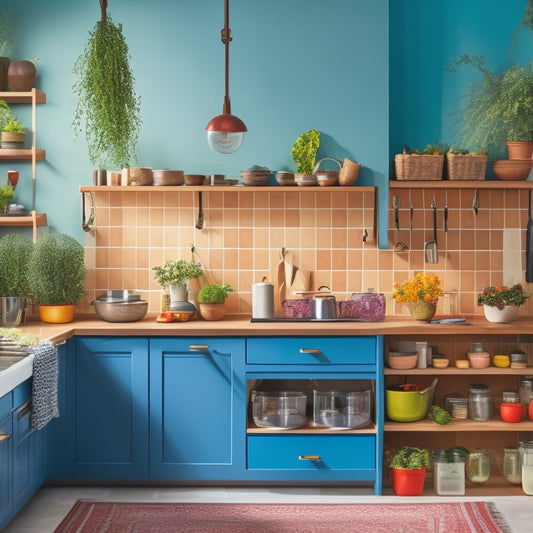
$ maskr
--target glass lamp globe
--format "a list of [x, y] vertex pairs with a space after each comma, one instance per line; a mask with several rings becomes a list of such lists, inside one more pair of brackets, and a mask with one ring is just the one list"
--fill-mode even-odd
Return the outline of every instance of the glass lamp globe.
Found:
[[234, 152], [241, 146], [244, 136], [244, 131], [237, 132], [215, 131], [207, 131], [207, 138], [209, 146], [214, 150], [220, 153], [227, 154]]

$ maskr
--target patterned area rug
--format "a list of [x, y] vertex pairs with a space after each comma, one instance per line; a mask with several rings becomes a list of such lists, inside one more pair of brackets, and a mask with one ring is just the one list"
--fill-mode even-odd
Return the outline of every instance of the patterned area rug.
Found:
[[506, 533], [511, 532], [492, 503], [476, 502], [421, 504], [301, 504], [167, 503], [120, 503], [79, 500], [55, 531], [55, 533], [264, 533], [477, 533]]

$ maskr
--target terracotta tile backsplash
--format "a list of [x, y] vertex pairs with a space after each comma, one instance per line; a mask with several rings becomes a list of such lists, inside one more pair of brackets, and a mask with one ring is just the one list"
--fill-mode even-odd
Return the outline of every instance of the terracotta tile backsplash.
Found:
[[[312, 272], [310, 289], [327, 284], [341, 300], [349, 298], [351, 293], [372, 288], [387, 295], [387, 314], [405, 313], [405, 309], [391, 301], [392, 285], [420, 270], [433, 271], [443, 278], [446, 293], [439, 303], [438, 312], [471, 314], [483, 312], [476, 304], [476, 295], [485, 286], [523, 281], [525, 255], [518, 250], [506, 250], [516, 238], [523, 250], [528, 213], [528, 190], [480, 189], [478, 215], [472, 209], [474, 189], [391, 189], [389, 196], [388, 236], [391, 247], [399, 239], [408, 245], [408, 251], [378, 250], [374, 221], [375, 192], [356, 188], [352, 191], [309, 190], [252, 192], [231, 190], [227, 192], [213, 191], [203, 193], [204, 229], [195, 229], [198, 212], [198, 195], [191, 191], [95, 192], [96, 230], [87, 234], [88, 292], [81, 310], [90, 311], [89, 301], [107, 289], [129, 288], [141, 291], [152, 312], [158, 311], [160, 288], [153, 278], [152, 268], [169, 259], [190, 259], [193, 245], [196, 259], [204, 265], [209, 281], [231, 285], [234, 289], [228, 300], [230, 312], [251, 314], [251, 285], [266, 276], [270, 279], [279, 261], [282, 247], [292, 252], [295, 265]], [[437, 229], [439, 261], [436, 265], [424, 264], [424, 242], [433, 239], [433, 213], [430, 205], [434, 195], [438, 206]], [[395, 230], [392, 200], [395, 193], [400, 197], [399, 232]], [[443, 229], [443, 209], [448, 204], [448, 232]], [[412, 231], [410, 225], [409, 202], [414, 204]], [[362, 241], [365, 229], [368, 233], [367, 242]]]

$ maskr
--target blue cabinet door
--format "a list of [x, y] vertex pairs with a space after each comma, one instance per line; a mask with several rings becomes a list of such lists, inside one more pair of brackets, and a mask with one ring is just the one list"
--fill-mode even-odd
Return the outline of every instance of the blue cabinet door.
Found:
[[109, 480], [146, 479], [148, 475], [148, 339], [142, 338], [105, 337], [101, 338], [79, 337], [76, 343], [76, 354], [73, 374], [74, 384], [71, 419], [74, 438], [73, 449], [74, 474], [77, 479], [96, 479]]
[[13, 433], [14, 437], [13, 448], [13, 503], [15, 512], [19, 510], [32, 496], [32, 460], [30, 450], [30, 435], [31, 431], [30, 427], [31, 401], [28, 401], [20, 406], [13, 412]]
[[151, 479], [166, 480], [209, 480], [234, 479], [244, 472], [245, 420], [244, 408], [246, 395], [245, 385], [242, 379], [237, 379], [236, 367], [244, 360], [244, 339], [218, 337], [214, 338], [156, 338], [150, 340], [150, 463]]
[[0, 530], [2, 530], [9, 520], [12, 514], [13, 509], [12, 476], [12, 444], [13, 440], [12, 435], [12, 415], [10, 414], [0, 420]]

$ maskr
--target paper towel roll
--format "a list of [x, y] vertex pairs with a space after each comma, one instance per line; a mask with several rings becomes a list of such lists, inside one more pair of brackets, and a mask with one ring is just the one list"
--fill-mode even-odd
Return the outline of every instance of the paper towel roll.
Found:
[[252, 289], [252, 318], [274, 318], [274, 286], [270, 283], [266, 282], [254, 283]]

